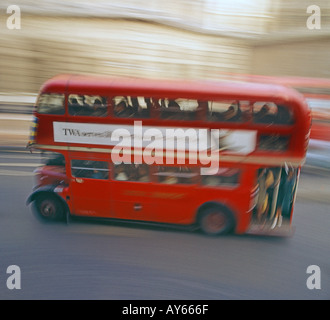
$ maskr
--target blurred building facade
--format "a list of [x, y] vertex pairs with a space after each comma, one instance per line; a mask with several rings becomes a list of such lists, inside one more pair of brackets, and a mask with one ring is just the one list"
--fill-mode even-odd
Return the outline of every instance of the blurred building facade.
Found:
[[[63, 1], [45, 0], [41, 2], [34, 0], [18, 0], [13, 3], [9, 0], [2, 0], [0, 7], [0, 92], [37, 92], [43, 81], [59, 73], [80, 73], [103, 74], [134, 77], [208, 79], [219, 79], [223, 73], [242, 73], [272, 75], [288, 75], [322, 77], [330, 77], [330, 73], [328, 53], [330, 48], [330, 5], [328, 0], [321, 0], [311, 3], [305, 0], [277, 1], [263, 0], [175, 0], [161, 1], [134, 0], [90, 1], [67, 0]], [[10, 15], [5, 10], [12, 4], [18, 5], [21, 10], [21, 28], [11, 30], [6, 27], [6, 21]], [[318, 5], [321, 10], [321, 29], [307, 29], [306, 22], [311, 14], [306, 12], [308, 5]]]
[[[280, 0], [277, 12], [267, 34], [263, 35], [256, 40], [253, 45], [253, 52], [251, 64], [251, 73], [257, 74], [281, 76], [281, 75], [313, 77], [330, 78], [330, 1], [326, 0], [319, 0], [315, 1], [307, 0], [289, 0], [291, 1]], [[319, 9], [320, 17], [315, 16], [318, 12], [312, 9]], [[311, 25], [307, 26], [308, 19]], [[311, 9], [307, 13], [307, 8]]]

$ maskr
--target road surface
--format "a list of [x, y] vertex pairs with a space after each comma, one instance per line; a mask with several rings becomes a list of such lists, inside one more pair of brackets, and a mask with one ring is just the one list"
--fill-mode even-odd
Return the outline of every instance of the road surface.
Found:
[[[166, 299], [190, 299], [213, 300], [236, 299], [330, 299], [330, 293], [330, 218], [327, 179], [322, 175], [302, 173], [294, 217], [295, 233], [292, 238], [273, 238], [253, 236], [230, 236], [215, 238], [180, 230], [159, 228], [136, 225], [74, 221], [68, 225], [62, 224], [45, 225], [38, 222], [33, 216], [25, 201], [33, 186], [33, 170], [40, 163], [38, 154], [30, 154], [21, 148], [0, 147], [0, 154], [0, 299], [10, 300], [23, 299]], [[309, 265], [319, 266], [321, 274], [321, 289], [308, 289], [306, 282], [311, 275], [306, 271]], [[17, 265], [20, 270], [20, 289], [8, 289], [7, 282], [11, 274], [7, 272], [7, 267]]]

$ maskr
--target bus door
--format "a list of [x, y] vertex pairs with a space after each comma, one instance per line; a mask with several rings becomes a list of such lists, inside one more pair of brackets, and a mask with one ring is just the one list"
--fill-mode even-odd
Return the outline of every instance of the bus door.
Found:
[[152, 221], [152, 199], [150, 196], [152, 192], [153, 188], [152, 184], [150, 183], [149, 166], [142, 164], [126, 164], [123, 163], [119, 164], [114, 164], [112, 184], [112, 202], [113, 216], [114, 218], [123, 219], [147, 221]]
[[70, 184], [71, 194], [71, 199], [73, 207], [73, 214], [81, 216], [102, 217], [111, 217], [111, 185], [109, 179], [109, 162], [104, 159], [91, 159], [71, 156], [70, 160], [71, 172], [71, 180]]

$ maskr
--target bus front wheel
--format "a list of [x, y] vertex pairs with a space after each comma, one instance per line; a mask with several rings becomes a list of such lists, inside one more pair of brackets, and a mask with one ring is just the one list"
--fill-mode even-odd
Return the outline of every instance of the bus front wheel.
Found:
[[54, 196], [46, 195], [40, 195], [40, 196], [36, 198], [34, 203], [35, 205], [35, 212], [40, 221], [47, 222], [53, 222], [62, 220], [64, 217], [64, 212], [63, 207], [59, 201]]
[[234, 226], [234, 218], [231, 212], [227, 208], [223, 207], [213, 206], [202, 211], [199, 217], [198, 224], [202, 232], [207, 235], [215, 236], [227, 234], [233, 230]]

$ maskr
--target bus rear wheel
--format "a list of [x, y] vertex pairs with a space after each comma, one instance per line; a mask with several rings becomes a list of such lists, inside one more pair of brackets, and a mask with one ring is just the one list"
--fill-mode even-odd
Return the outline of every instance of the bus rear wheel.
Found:
[[232, 214], [228, 209], [221, 207], [214, 206], [206, 209], [200, 215], [198, 223], [201, 231], [206, 235], [215, 236], [227, 234], [232, 231], [234, 227], [234, 218]]
[[64, 212], [63, 207], [59, 201], [54, 196], [48, 195], [40, 195], [35, 201], [35, 208], [36, 214], [39, 219], [44, 222], [52, 222], [59, 221], [63, 220], [64, 216]]

